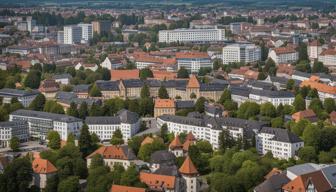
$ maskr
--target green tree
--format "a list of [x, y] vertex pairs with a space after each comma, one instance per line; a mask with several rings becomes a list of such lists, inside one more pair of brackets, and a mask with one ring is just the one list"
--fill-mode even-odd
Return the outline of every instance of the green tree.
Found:
[[312, 99], [315, 98], [319, 98], [318, 92], [317, 89], [310, 89], [310, 90], [307, 96], [308, 97]]
[[318, 156], [319, 163], [326, 164], [328, 164], [333, 162], [333, 155], [329, 152], [321, 151]]
[[272, 103], [268, 102], [267, 103], [261, 104], [260, 109], [260, 111], [261, 115], [269, 117], [275, 117], [276, 115], [276, 109], [273, 105]]
[[146, 162], [150, 160], [150, 155], [156, 151], [162, 150], [166, 149], [165, 143], [164, 145], [160, 140], [156, 139], [154, 139], [154, 141], [150, 144], [145, 144], [141, 146], [138, 155], [138, 157]]
[[160, 86], [158, 93], [159, 98], [162, 99], [168, 99], [169, 97], [169, 95], [166, 88], [164, 86]]
[[141, 144], [144, 138], [140, 136], [135, 136], [133, 137], [129, 140], [127, 144], [128, 144], [128, 145], [133, 151], [136, 155], [138, 154]]
[[245, 102], [241, 104], [237, 112], [237, 117], [240, 118], [246, 119], [253, 118], [257, 115], [258, 115], [260, 111], [260, 107], [257, 103], [253, 102]]
[[232, 100], [231, 95], [231, 91], [228, 89], [224, 89], [224, 90], [218, 102], [222, 104], [224, 104], [225, 101]]
[[149, 88], [147, 84], [143, 84], [145, 85], [142, 87], [140, 95], [142, 99], [149, 98], [150, 97], [150, 93]]
[[319, 100], [321, 99], [315, 98], [313, 99], [312, 99], [310, 103], [308, 108], [313, 110], [316, 114], [319, 114], [323, 109], [323, 105], [321, 101]]
[[98, 167], [106, 165], [104, 164], [104, 160], [103, 158], [100, 154], [96, 154], [93, 156], [92, 157], [90, 165], [90, 169], [94, 169]]
[[295, 81], [293, 79], [289, 79], [287, 82], [286, 89], [289, 90], [293, 90], [295, 86]]
[[307, 44], [303, 43], [299, 43], [298, 51], [299, 53], [299, 60], [302, 61], [307, 61], [309, 60], [308, 55], [307, 48]]
[[88, 116], [88, 106], [86, 102], [82, 102], [78, 111], [79, 118], [83, 119], [87, 118], [85, 117]]
[[222, 129], [224, 130], [220, 133], [219, 138], [219, 148], [223, 151], [224, 151], [229, 148], [232, 148], [235, 144], [235, 142], [232, 136], [228, 130], [226, 129]]
[[55, 101], [52, 100], [48, 100], [45, 104], [43, 111], [47, 112], [60, 114], [64, 114], [64, 110], [62, 106]]
[[325, 112], [330, 113], [335, 110], [336, 110], [336, 107], [335, 100], [331, 98], [325, 98], [324, 101], [323, 108], [327, 111]]
[[140, 72], [140, 79], [144, 80], [145, 79], [153, 77], [153, 75], [152, 71], [148, 68], [143, 68], [145, 69], [141, 69]]
[[44, 95], [40, 93], [39, 93], [30, 104], [29, 107], [29, 109], [37, 111], [42, 111], [46, 102], [46, 99]]
[[69, 145], [75, 145], [75, 139], [76, 139], [73, 133], [70, 133], [67, 138], [66, 144]]
[[307, 146], [311, 146], [318, 150], [321, 136], [321, 130], [316, 126], [312, 124], [309, 124], [304, 130], [302, 136], [306, 147]]
[[62, 180], [61, 180], [58, 186], [58, 192], [78, 192], [79, 190], [79, 177], [75, 176], [71, 176], [66, 178]]
[[85, 157], [90, 153], [92, 149], [92, 145], [91, 138], [88, 127], [86, 124], [83, 124], [80, 135], [79, 140], [79, 144], [80, 150], [83, 154]]
[[204, 105], [206, 101], [207, 100], [203, 97], [199, 97], [201, 98], [198, 98], [195, 104], [195, 110], [199, 112], [199, 113], [203, 113], [204, 111]]
[[44, 190], [46, 191], [44, 192], [57, 192], [58, 189], [59, 179], [57, 175], [56, 175], [49, 177], [47, 180], [46, 186]]
[[305, 128], [309, 123], [309, 121], [305, 119], [300, 120], [299, 122], [295, 123], [291, 126], [291, 131], [297, 135], [300, 136], [302, 136], [303, 132]]
[[92, 97], [101, 97], [102, 95], [100, 88], [98, 87], [96, 83], [94, 83], [89, 92], [89, 95]]
[[302, 94], [297, 94], [295, 98], [293, 104], [295, 111], [300, 111], [305, 110], [306, 106], [304, 98], [300, 95]]
[[144, 98], [140, 99], [139, 108], [140, 106], [140, 114], [143, 116], [149, 115], [152, 116], [153, 114], [154, 108], [154, 104], [152, 98]]
[[328, 73], [328, 68], [324, 66], [322, 62], [318, 61], [315, 61], [312, 68], [312, 73]]
[[283, 122], [284, 123], [282, 118], [280, 117], [278, 117], [271, 120], [271, 126], [275, 128], [278, 128], [283, 126]]
[[123, 137], [122, 133], [120, 129], [117, 129], [113, 134], [113, 135], [110, 142], [112, 145], [120, 145], [124, 143]]
[[61, 139], [59, 133], [56, 131], [49, 131], [47, 136], [48, 142], [48, 147], [55, 150], [60, 148], [61, 146]]
[[72, 103], [71, 101], [70, 106], [66, 113], [67, 113], [67, 115], [75, 117], [79, 117], [77, 105], [73, 102]]
[[317, 156], [315, 148], [311, 146], [306, 146], [302, 148], [301, 148], [298, 153], [299, 158], [305, 162], [315, 162], [317, 160]]
[[30, 89], [35, 89], [39, 88], [41, 79], [41, 72], [34, 70], [30, 70], [26, 77], [24, 81], [24, 86], [27, 87], [32, 88]]
[[95, 103], [94, 102], [91, 106], [89, 113], [89, 116], [102, 116], [104, 112], [100, 105], [99, 105]]
[[16, 152], [17, 151], [19, 151], [19, 147], [20, 143], [19, 138], [15, 136], [13, 136], [10, 140], [9, 146], [12, 150]]
[[183, 67], [182, 67], [178, 70], [177, 75], [177, 77], [180, 78], [189, 78], [189, 72]]
[[130, 186], [134, 186], [140, 183], [137, 170], [135, 166], [133, 165], [132, 165], [124, 172], [123, 172], [121, 177], [120, 182], [121, 185]]

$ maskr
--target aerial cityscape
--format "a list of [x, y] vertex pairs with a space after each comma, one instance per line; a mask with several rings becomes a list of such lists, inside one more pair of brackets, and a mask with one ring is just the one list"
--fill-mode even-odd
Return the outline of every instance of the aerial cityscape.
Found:
[[25, 0], [0, 0], [0, 192], [336, 192], [336, 1], [330, 0], [152, 0]]

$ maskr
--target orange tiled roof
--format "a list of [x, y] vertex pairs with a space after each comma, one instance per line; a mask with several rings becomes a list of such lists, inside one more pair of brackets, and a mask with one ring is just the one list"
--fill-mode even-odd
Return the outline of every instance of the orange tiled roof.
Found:
[[153, 73], [153, 78], [161, 80], [169, 80], [176, 79], [177, 77], [177, 73], [173, 72], [163, 71], [154, 70], [152, 71]]
[[314, 88], [318, 90], [320, 92], [332, 94], [336, 94], [336, 87], [330, 86], [329, 85], [318, 82], [318, 78], [317, 80], [314, 76], [313, 78], [311, 78], [307, 80], [302, 81], [300, 85], [300, 87], [309, 86], [314, 89]]
[[198, 58], [209, 58], [209, 55], [205, 52], [177, 52], [176, 54], [176, 58], [179, 59], [185, 58], [189, 59]]
[[183, 143], [183, 150], [185, 151], [189, 151], [189, 148], [194, 142], [195, 141], [187, 140]]
[[40, 86], [39, 89], [40, 92], [55, 92], [59, 90], [59, 86], [58, 83], [54, 82], [56, 81], [52, 79], [47, 79], [43, 81], [42, 81]]
[[118, 80], [135, 79], [139, 79], [139, 69], [134, 69], [132, 70], [111, 70], [111, 80]]
[[321, 46], [321, 45], [320, 41], [316, 40], [311, 41], [313, 42], [309, 42], [309, 46]]
[[129, 158], [121, 146], [113, 145], [109, 146], [102, 146], [88, 156], [86, 157], [89, 158], [90, 158], [96, 154], [98, 154], [102, 155], [104, 159], [116, 159], [129, 160]]
[[290, 75], [292, 75], [294, 71], [294, 67], [290, 64], [279, 64], [277, 67], [277, 73], [284, 73]]
[[32, 65], [30, 61], [26, 60], [22, 60], [18, 61], [15, 63], [23, 69], [29, 69]]
[[144, 144], [149, 144], [153, 143], [154, 139], [152, 137], [148, 136], [141, 142], [141, 146], [146, 145]]
[[133, 187], [118, 185], [112, 185], [110, 192], [145, 192], [145, 189], [143, 188]]
[[274, 50], [276, 54], [282, 54], [295, 53], [296, 51], [293, 47], [289, 46], [285, 47], [281, 47], [273, 49]]
[[187, 87], [188, 88], [199, 88], [200, 86], [200, 84], [198, 80], [195, 75], [191, 75], [191, 76], [188, 82]]
[[175, 101], [172, 99], [155, 99], [155, 106], [153, 107], [158, 108], [175, 108]]
[[45, 159], [37, 158], [32, 162], [32, 168], [35, 173], [40, 174], [47, 174], [57, 172], [57, 168], [49, 161]]
[[332, 48], [327, 49], [323, 50], [320, 54], [320, 56], [331, 55], [336, 55], [336, 50]]
[[197, 140], [196, 139], [194, 135], [193, 136], [192, 132], [189, 132], [186, 137], [186, 140], [193, 141]]
[[296, 178], [288, 183], [281, 188], [284, 190], [290, 192], [299, 192], [306, 191], [306, 188], [310, 182], [313, 184], [317, 192], [318, 191], [325, 192], [331, 190], [332, 188], [329, 183], [326, 179], [321, 171], [316, 171], [311, 173], [310, 173], [296, 177]]
[[180, 168], [179, 171], [180, 173], [185, 174], [191, 175], [194, 174], [198, 174], [198, 172], [190, 157], [188, 156], [187, 156], [184, 162]]
[[144, 183], [150, 187], [150, 188], [158, 190], [167, 189], [175, 189], [175, 183], [176, 177], [174, 176], [162, 175], [151, 173], [144, 172], [140, 172], [140, 181]]
[[169, 148], [172, 149], [179, 148], [183, 147], [180, 140], [178, 135], [177, 134], [171, 143], [170, 142]]
[[305, 118], [309, 118], [316, 117], [316, 115], [313, 110], [309, 109], [303, 111], [299, 111], [293, 114], [292, 117], [295, 121], [297, 121], [301, 120]]

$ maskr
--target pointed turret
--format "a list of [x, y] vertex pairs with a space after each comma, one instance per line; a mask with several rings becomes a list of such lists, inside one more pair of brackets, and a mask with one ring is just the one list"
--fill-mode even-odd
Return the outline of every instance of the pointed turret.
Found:
[[184, 147], [183, 146], [181, 143], [181, 142], [178, 135], [176, 135], [173, 141], [170, 143], [169, 148], [173, 150], [176, 149]]
[[191, 75], [188, 82], [187, 87], [187, 88], [196, 89], [196, 88], [200, 88], [200, 84], [198, 80], [195, 75]]
[[190, 157], [188, 156], [187, 156], [184, 162], [180, 168], [179, 171], [181, 174], [188, 175], [197, 175], [198, 173], [198, 172]]

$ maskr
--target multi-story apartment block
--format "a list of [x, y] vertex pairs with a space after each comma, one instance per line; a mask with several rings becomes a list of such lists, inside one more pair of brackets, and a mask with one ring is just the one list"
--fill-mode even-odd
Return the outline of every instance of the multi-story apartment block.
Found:
[[322, 44], [317, 40], [315, 40], [313, 41], [308, 43], [307, 51], [308, 53], [309, 58], [313, 60], [319, 58], [319, 56], [323, 50], [322, 48]]
[[331, 98], [336, 99], [336, 87], [320, 82], [320, 77], [312, 75], [308, 80], [301, 81], [300, 87], [304, 87], [305, 86], [309, 87], [318, 91], [319, 98], [320, 98], [323, 102], [325, 98]]
[[163, 30], [159, 31], [159, 42], [165, 43], [180, 42], [213, 42], [224, 41], [225, 39], [225, 30], [223, 29], [176, 29], [174, 30]]
[[292, 47], [278, 47], [280, 48], [275, 48], [270, 51], [268, 55], [268, 57], [272, 59], [276, 64], [291, 63], [296, 62], [298, 59], [298, 52]]
[[36, 91], [27, 91], [14, 89], [6, 88], [2, 88], [4, 89], [0, 89], [0, 97], [2, 97], [2, 102], [5, 103], [11, 103], [11, 101], [13, 98], [17, 98], [17, 99], [24, 107], [28, 107], [38, 94], [38, 92]]
[[268, 151], [272, 153], [274, 157], [281, 159], [287, 159], [295, 157], [295, 156], [300, 148], [304, 146], [304, 142], [297, 136], [288, 130], [279, 128], [264, 127], [263, 126], [256, 136], [256, 145], [257, 151], [261, 154], [265, 155]]
[[155, 99], [154, 110], [154, 117], [156, 117], [160, 116], [164, 114], [175, 115], [176, 108], [175, 103], [176, 102], [172, 99]]
[[75, 25], [72, 25], [68, 26], [64, 26], [63, 34], [64, 36], [64, 44], [77, 44], [81, 42], [82, 38], [82, 27]]
[[240, 34], [241, 32], [241, 27], [242, 29], [241, 23], [237, 22], [233, 23], [230, 23], [230, 29], [233, 34]]
[[0, 122], [0, 148], [3, 147], [9, 147], [10, 141], [13, 137], [17, 137], [20, 141], [20, 142], [24, 142], [28, 141], [29, 138], [28, 123], [24, 121], [16, 121], [14, 122]]
[[93, 38], [93, 28], [92, 24], [87, 24], [81, 23], [77, 25], [80, 27], [81, 27], [82, 34], [81, 37], [82, 35], [82, 40], [86, 41], [87, 42], [91, 39]]
[[242, 138], [251, 139], [256, 131], [257, 131], [266, 124], [261, 122], [246, 120], [237, 118], [233, 118], [229, 117], [218, 118], [203, 116], [203, 118], [191, 117], [190, 116], [186, 117], [170, 115], [164, 115], [157, 117], [157, 127], [160, 128], [163, 124], [167, 125], [169, 133], [174, 133], [174, 135], [178, 135], [182, 133], [187, 133], [191, 132], [197, 140], [205, 140], [209, 142], [216, 150], [219, 146], [219, 136], [221, 132], [225, 129], [229, 131], [231, 136], [235, 139]]
[[57, 43], [60, 44], [64, 44], [64, 31], [58, 31], [57, 34]]
[[61, 114], [57, 114], [45, 112], [29, 110], [20, 109], [11, 113], [9, 117], [10, 121], [17, 121], [19, 120], [28, 122], [29, 128], [29, 134], [31, 138], [45, 140], [49, 131], [53, 130], [58, 132], [62, 140], [66, 141], [69, 134], [71, 133], [75, 136], [79, 136], [82, 125], [82, 120], [71, 116]]
[[98, 34], [107, 33], [111, 31], [112, 22], [107, 20], [102, 20], [104, 21], [94, 21], [91, 23], [93, 28], [93, 32]]
[[180, 53], [176, 53], [176, 60], [178, 65], [178, 69], [182, 68], [182, 67], [186, 69], [190, 72], [192, 73], [196, 73], [202, 68], [213, 68], [213, 64], [211, 60], [211, 59], [207, 53], [197, 52], [178, 52]]
[[87, 167], [90, 167], [92, 158], [94, 155], [98, 154], [102, 156], [105, 164], [107, 166], [111, 169], [113, 169], [114, 165], [121, 165], [126, 169], [133, 164], [136, 159], [137, 159], [133, 151], [126, 145], [113, 145], [109, 146], [102, 146], [95, 151], [93, 153], [86, 157], [87, 161]]
[[223, 47], [222, 60], [223, 58], [223, 64], [227, 64], [237, 62], [247, 63], [251, 63], [259, 61], [261, 57], [261, 52], [260, 47], [257, 46], [253, 44], [233, 44]]
[[325, 66], [329, 68], [330, 70], [335, 71], [336, 69], [336, 49], [330, 48], [329, 49], [323, 50], [318, 56], [318, 61], [322, 62], [324, 65]]
[[90, 133], [94, 133], [98, 136], [101, 141], [109, 141], [112, 137], [115, 131], [119, 129], [122, 133], [124, 141], [126, 142], [134, 135], [139, 131], [140, 127], [140, 120], [137, 113], [131, 112], [127, 110], [123, 110], [119, 111], [116, 116], [108, 117], [109, 116], [100, 117], [94, 116], [96, 117], [87, 117], [85, 121], [89, 128]]

